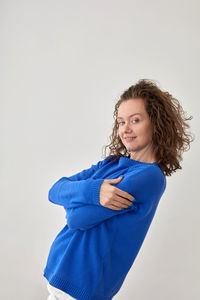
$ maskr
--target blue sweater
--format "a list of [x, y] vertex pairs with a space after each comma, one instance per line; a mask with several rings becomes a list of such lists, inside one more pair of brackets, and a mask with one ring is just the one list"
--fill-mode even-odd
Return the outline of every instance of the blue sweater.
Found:
[[[121, 287], [138, 253], [146, 235], [153, 218], [160, 199], [166, 187], [166, 178], [156, 162], [152, 163], [148, 163], [140, 162], [123, 156], [118, 160], [111, 161], [107, 158], [90, 167], [70, 177], [63, 177], [56, 181], [50, 189], [48, 194], [48, 198], [52, 203], [63, 206], [66, 212], [67, 223], [62, 230], [58, 233], [51, 246], [43, 276], [47, 279], [50, 284], [77, 299], [82, 300], [111, 300]], [[99, 201], [99, 195], [100, 187], [104, 179], [113, 179], [121, 176], [123, 176], [120, 182], [113, 185], [130, 194], [135, 198], [130, 207], [119, 210], [115, 210], [102, 206]]]

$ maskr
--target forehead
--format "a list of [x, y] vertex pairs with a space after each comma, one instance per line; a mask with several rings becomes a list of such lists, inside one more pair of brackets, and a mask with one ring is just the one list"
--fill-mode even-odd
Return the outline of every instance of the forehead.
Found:
[[122, 102], [119, 107], [118, 110], [117, 117], [125, 118], [133, 114], [135, 114], [137, 113], [143, 116], [146, 116], [147, 114], [145, 106], [145, 103], [143, 99], [139, 98], [134, 98], [136, 99], [130, 99]]

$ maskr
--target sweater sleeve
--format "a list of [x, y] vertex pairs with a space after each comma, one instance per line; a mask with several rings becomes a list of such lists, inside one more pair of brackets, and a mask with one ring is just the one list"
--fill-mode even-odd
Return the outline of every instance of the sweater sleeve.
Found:
[[61, 178], [53, 184], [48, 193], [48, 200], [53, 203], [59, 205], [63, 206], [67, 208], [73, 208], [88, 204], [100, 206], [98, 194], [101, 185], [104, 179], [95, 179], [91, 178], [95, 172], [109, 162], [108, 158], [98, 162], [95, 166], [93, 163], [90, 168], [82, 170], [82, 171], [69, 177], [63, 177]]
[[141, 218], [145, 218], [152, 210], [155, 206], [154, 204], [158, 202], [162, 195], [165, 189], [166, 184], [165, 177], [161, 176], [160, 172], [158, 172], [152, 167], [150, 167], [136, 174], [129, 174], [122, 179], [122, 181], [114, 185], [130, 194], [135, 197], [135, 199], [130, 207], [121, 209], [120, 211], [111, 209], [103, 206], [98, 207], [93, 205], [88, 205], [70, 209], [66, 209], [67, 224], [69, 228], [74, 229], [87, 230], [113, 217], [123, 214], [131, 212], [134, 219], [138, 222]]

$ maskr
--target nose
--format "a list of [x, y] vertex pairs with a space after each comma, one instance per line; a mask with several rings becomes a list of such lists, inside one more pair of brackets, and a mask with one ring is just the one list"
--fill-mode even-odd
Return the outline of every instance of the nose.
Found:
[[126, 125], [125, 123], [123, 127], [124, 132], [131, 132], [132, 130], [130, 125], [127, 121]]

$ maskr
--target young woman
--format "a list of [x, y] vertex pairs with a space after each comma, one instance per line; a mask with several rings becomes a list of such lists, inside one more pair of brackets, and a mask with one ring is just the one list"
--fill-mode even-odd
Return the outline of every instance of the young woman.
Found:
[[190, 126], [186, 123], [193, 117], [187, 118], [178, 100], [174, 98], [167, 92], [162, 91], [153, 81], [142, 79], [125, 91], [115, 105], [114, 116], [114, 123], [110, 144], [104, 148], [110, 147], [110, 154], [93, 166], [70, 177], [63, 177], [54, 183], [49, 191], [48, 198], [51, 202], [64, 207], [66, 211], [67, 223], [52, 243], [43, 276], [48, 280], [48, 289], [50, 293], [48, 299], [110, 300], [115, 296], [121, 287], [140, 249], [156, 211], [159, 202], [166, 188], [166, 176], [171, 176], [177, 169], [181, 169], [182, 152], [189, 150], [193, 137], [187, 130]]

